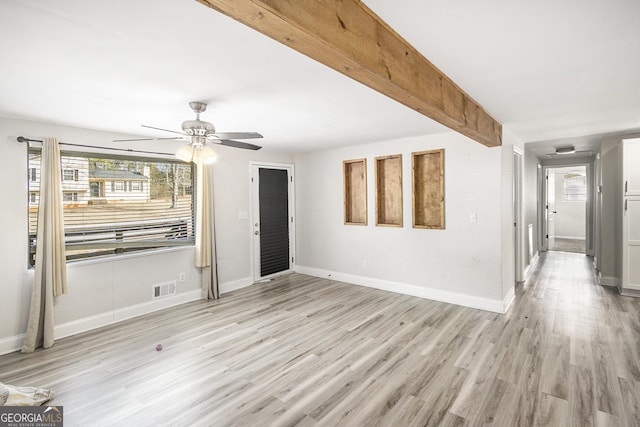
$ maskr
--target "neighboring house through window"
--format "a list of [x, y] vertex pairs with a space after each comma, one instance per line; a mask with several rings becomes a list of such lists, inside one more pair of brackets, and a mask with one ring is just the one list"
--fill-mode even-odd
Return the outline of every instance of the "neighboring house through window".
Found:
[[[64, 223], [67, 260], [113, 255], [133, 251], [146, 251], [169, 246], [193, 245], [195, 240], [194, 227], [194, 200], [192, 188], [195, 180], [195, 170], [191, 164], [170, 160], [96, 154], [87, 155], [63, 152], [61, 158], [62, 185], [64, 206]], [[40, 183], [40, 149], [31, 147], [28, 152], [29, 222], [29, 242], [30, 264], [35, 266], [36, 237]]]

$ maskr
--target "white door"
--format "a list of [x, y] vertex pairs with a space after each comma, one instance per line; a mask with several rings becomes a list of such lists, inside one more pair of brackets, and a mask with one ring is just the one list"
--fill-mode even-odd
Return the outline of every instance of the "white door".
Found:
[[640, 138], [623, 140], [624, 172], [624, 196], [640, 196]]
[[293, 271], [295, 256], [294, 245], [295, 241], [294, 234], [293, 165], [251, 163], [252, 207], [251, 221], [252, 225], [254, 264], [254, 281]]
[[627, 290], [640, 291], [640, 167], [640, 139], [623, 140], [623, 175], [624, 179], [623, 198], [623, 264], [622, 285], [623, 291]]
[[546, 207], [545, 212], [546, 228], [547, 250], [553, 250], [555, 243], [555, 215], [557, 214], [555, 202], [555, 174], [548, 169], [546, 170]]

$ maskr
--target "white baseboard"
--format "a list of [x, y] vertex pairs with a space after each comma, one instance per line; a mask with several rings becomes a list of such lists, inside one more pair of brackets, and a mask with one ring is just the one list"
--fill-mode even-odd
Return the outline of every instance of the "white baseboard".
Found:
[[503, 314], [508, 312], [516, 297], [515, 292], [515, 287], [510, 287], [509, 291], [505, 297], [503, 299], [503, 310], [501, 313]]
[[640, 285], [631, 284], [627, 284], [629, 285], [623, 286], [624, 291], [625, 290], [640, 291]]
[[504, 301], [490, 299], [452, 292], [403, 283], [389, 281], [337, 272], [301, 266], [297, 265], [295, 269], [297, 273], [334, 280], [357, 285], [433, 300], [504, 314], [507, 310], [512, 301], [511, 296], [507, 296]]
[[[151, 301], [123, 308], [54, 326], [54, 338], [59, 339], [95, 329], [101, 327], [174, 306], [201, 299], [201, 291], [198, 289]], [[25, 334], [21, 334], [16, 336], [10, 337], [0, 340], [0, 355], [17, 351], [21, 349], [24, 340]]]
[[221, 284], [219, 284], [219, 290], [220, 294], [228, 293], [229, 292], [250, 286], [254, 283], [251, 277], [245, 278]]
[[25, 334], [20, 334], [20, 335], [8, 337], [0, 340], [0, 355], [2, 355], [14, 352], [20, 350], [24, 342]]
[[599, 271], [598, 276], [599, 285], [606, 286], [618, 287], [619, 285], [619, 279], [615, 277], [606, 276], [602, 276], [602, 275]]
[[568, 239], [573, 240], [581, 240], [583, 241], [587, 239], [584, 237], [566, 236], [559, 235], [555, 235], [554, 238]]
[[526, 281], [533, 270], [534, 270], [538, 263], [540, 258], [539, 256], [539, 252], [537, 250], [536, 252], [530, 261], [529, 265], [525, 267], [524, 274], [524, 280]]

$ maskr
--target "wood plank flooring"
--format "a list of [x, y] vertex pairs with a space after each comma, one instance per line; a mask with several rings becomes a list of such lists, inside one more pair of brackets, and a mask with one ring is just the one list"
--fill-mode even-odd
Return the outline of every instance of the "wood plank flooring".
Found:
[[[640, 301], [596, 284], [589, 258], [583, 255], [555, 252], [543, 257], [527, 282], [517, 287], [517, 299], [507, 316], [295, 274], [231, 293], [217, 301], [192, 303], [58, 341], [53, 348], [28, 355], [16, 353], [0, 357], [0, 381], [17, 385], [36, 385], [53, 389], [57, 395], [51, 403], [64, 406], [66, 426], [110, 425], [151, 426], [351, 426], [374, 425], [390, 426], [481, 425], [506, 426], [640, 426]], [[165, 348], [158, 353], [154, 347], [160, 342]]]
[[557, 251], [577, 253], [585, 254], [585, 239], [576, 239], [558, 238], [556, 237], [551, 245], [550, 250], [553, 251]]

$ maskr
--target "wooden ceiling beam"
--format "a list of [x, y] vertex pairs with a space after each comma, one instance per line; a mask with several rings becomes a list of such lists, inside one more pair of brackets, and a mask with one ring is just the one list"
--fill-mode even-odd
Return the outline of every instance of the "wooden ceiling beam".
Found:
[[357, 81], [486, 146], [501, 146], [502, 125], [459, 87], [361, 2], [357, 0], [196, 0], [228, 16]]

